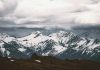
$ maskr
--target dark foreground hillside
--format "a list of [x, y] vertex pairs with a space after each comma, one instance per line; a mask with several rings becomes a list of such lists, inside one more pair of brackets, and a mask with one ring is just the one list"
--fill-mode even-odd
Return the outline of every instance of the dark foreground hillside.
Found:
[[21, 59], [23, 60], [19, 59], [21, 60], [9, 58], [2, 58], [1, 56], [0, 61], [0, 70], [100, 70], [100, 62], [97, 62], [85, 60], [61, 60], [51, 57], [32, 57], [34, 58], [27, 60], [25, 60]]

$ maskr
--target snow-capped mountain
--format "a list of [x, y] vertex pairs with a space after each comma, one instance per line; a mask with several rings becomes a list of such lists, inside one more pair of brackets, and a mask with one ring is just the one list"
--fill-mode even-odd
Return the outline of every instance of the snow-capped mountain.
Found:
[[47, 36], [48, 35], [43, 35], [41, 32], [37, 31], [38, 32], [33, 32], [33, 33], [25, 37], [19, 38], [10, 37], [9, 35], [5, 34], [0, 34], [0, 55], [4, 56], [5, 57], [22, 58], [28, 58], [32, 56], [32, 54], [36, 53], [37, 55], [44, 56], [53, 56], [63, 59], [87, 59], [96, 60], [100, 60], [100, 40], [96, 39], [91, 39], [80, 37], [79, 36], [74, 34], [70, 32], [59, 31], [61, 32], [51, 34]]

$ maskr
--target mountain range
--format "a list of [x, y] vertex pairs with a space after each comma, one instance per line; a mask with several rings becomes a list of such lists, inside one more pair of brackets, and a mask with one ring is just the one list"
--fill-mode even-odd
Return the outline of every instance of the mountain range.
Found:
[[42, 34], [40, 31], [38, 31], [31, 33], [31, 34], [24, 37], [19, 38], [13, 37], [10, 36], [4, 33], [0, 33], [0, 55], [4, 57], [19, 58], [17, 59], [21, 58], [25, 58], [23, 59], [29, 58], [34, 54], [36, 54], [40, 56], [53, 56], [57, 58], [64, 59], [81, 59], [96, 60], [100, 60], [100, 40], [98, 39], [93, 39], [89, 38], [81, 37], [72, 33], [73, 32], [69, 32], [61, 31], [47, 35]]

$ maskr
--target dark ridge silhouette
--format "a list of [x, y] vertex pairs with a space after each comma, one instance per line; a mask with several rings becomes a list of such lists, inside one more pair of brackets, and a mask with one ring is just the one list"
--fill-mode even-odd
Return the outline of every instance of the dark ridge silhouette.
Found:
[[20, 59], [6, 58], [0, 57], [0, 70], [100, 70], [100, 62], [93, 61], [87, 60], [71, 60], [65, 59], [67, 60], [61, 60], [51, 56], [43, 56], [45, 57], [41, 56], [36, 56], [38, 55], [34, 54], [31, 59]]

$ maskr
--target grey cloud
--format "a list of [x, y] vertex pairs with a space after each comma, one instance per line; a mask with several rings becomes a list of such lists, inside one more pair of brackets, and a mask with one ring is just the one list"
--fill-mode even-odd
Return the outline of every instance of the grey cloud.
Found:
[[[2, 5], [0, 7], [0, 15], [3, 21], [2, 15], [4, 17], [8, 16], [11, 19], [3, 19], [5, 20], [15, 22], [13, 23], [17, 25], [24, 24], [22, 25], [26, 24], [33, 25], [31, 24], [35, 25], [37, 24], [46, 25], [44, 24], [53, 25], [58, 25], [62, 26], [65, 25], [63, 26], [67, 25], [65, 26], [76, 25], [74, 26], [79, 25], [99, 25], [100, 23], [100, 12], [99, 14], [100, 10], [99, 8], [100, 6], [100, 2], [99, 2], [100, 0], [55, 0], [49, 1], [51, 0], [45, 0], [41, 1], [41, 0], [0, 0], [0, 2]], [[11, 15], [9, 16], [8, 14], [10, 13]], [[17, 2], [17, 1], [18, 1], [18, 5]], [[16, 18], [13, 18], [14, 17]]]
[[96, 26], [88, 25], [82, 25], [78, 26], [72, 27], [73, 30], [100, 30], [100, 25], [94, 25]]
[[17, 5], [17, 1], [15, 0], [0, 0], [0, 5], [1, 3], [0, 8], [0, 17], [6, 16], [7, 14], [12, 13], [15, 9]]

